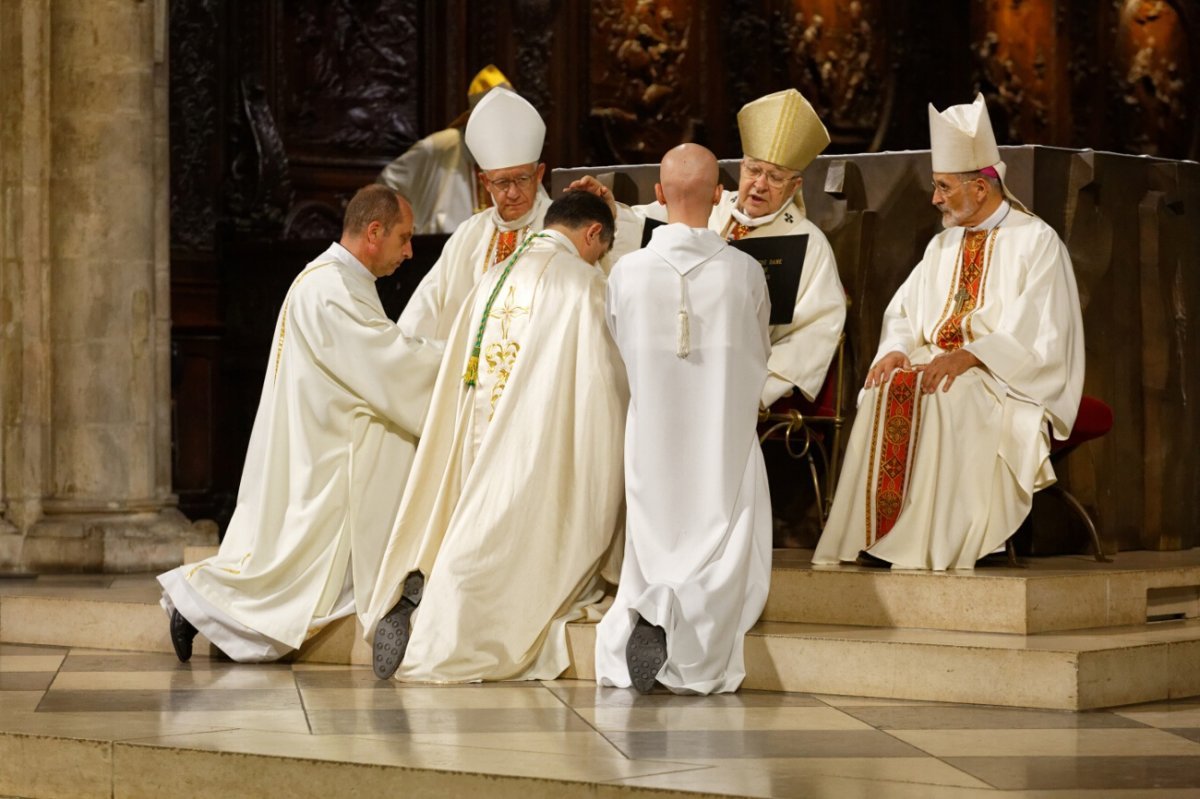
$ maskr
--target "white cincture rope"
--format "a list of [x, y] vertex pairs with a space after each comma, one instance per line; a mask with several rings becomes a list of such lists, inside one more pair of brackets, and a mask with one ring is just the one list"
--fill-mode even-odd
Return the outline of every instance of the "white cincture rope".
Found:
[[677, 318], [677, 357], [684, 359], [688, 357], [690, 350], [690, 336], [689, 321], [686, 304], [686, 274], [680, 274], [680, 303]]

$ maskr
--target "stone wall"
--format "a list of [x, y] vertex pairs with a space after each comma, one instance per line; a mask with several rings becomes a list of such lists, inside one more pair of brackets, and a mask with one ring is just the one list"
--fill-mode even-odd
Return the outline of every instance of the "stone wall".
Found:
[[0, 6], [0, 182], [4, 204], [0, 210], [0, 411], [0, 571], [153, 570], [181, 562], [183, 545], [210, 541], [177, 512], [170, 482], [169, 297], [165, 3], [133, 0], [5, 0]]

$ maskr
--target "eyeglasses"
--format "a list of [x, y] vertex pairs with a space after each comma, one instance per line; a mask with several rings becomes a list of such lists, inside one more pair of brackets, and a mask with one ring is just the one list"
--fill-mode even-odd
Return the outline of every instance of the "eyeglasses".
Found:
[[528, 190], [535, 180], [535, 172], [513, 178], [503, 178], [494, 180], [485, 175], [489, 185], [497, 192], [503, 194], [507, 194], [514, 186], [521, 192]]
[[796, 178], [795, 174], [786, 175], [773, 170], [769, 170], [761, 163], [742, 160], [741, 169], [742, 176], [748, 178], [753, 182], [757, 182], [761, 178], [765, 178], [767, 184], [770, 188], [779, 189], [783, 187], [790, 181]]
[[968, 183], [975, 182], [972, 180], [967, 180], [961, 181], [953, 186], [948, 185], [946, 182], [938, 180], [932, 180], [931, 185], [934, 194], [941, 193], [943, 197], [947, 197]]

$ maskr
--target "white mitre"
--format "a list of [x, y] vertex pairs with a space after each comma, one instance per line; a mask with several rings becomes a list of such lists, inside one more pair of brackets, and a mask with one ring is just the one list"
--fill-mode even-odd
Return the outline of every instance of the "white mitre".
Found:
[[476, 162], [484, 171], [496, 170], [539, 162], [546, 132], [545, 124], [536, 109], [526, 100], [514, 92], [499, 86], [487, 92], [472, 111], [465, 132], [465, 142]]
[[991, 167], [999, 178], [1004, 195], [1016, 208], [1028, 212], [1024, 205], [1012, 195], [1005, 183], [1006, 165], [1001, 158], [983, 95], [979, 93], [972, 104], [954, 105], [939, 113], [932, 104], [928, 105], [931, 149], [932, 172], [937, 173], [956, 173], [975, 172]]

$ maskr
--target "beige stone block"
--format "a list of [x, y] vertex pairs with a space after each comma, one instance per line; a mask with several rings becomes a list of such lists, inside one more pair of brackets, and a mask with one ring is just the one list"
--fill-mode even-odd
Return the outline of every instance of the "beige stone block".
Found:
[[[207, 546], [190, 546], [184, 547], [183, 563], [194, 563], [215, 556], [219, 550], [219, 546], [213, 545]], [[217, 532], [214, 528], [212, 534], [215, 539]], [[199, 525], [199, 522], [194, 522], [193, 527]]]
[[1169, 671], [1168, 698], [1175, 699], [1200, 696], [1200, 640], [1173, 642], [1168, 645], [1168, 667]]
[[1028, 625], [1026, 630], [1021, 631], [1031, 633], [1110, 626], [1108, 603], [1109, 596], [1108, 581], [1104, 575], [1081, 574], [1073, 576], [1032, 578], [1026, 582]]
[[981, 646], [934, 645], [884, 640], [877, 641], [842, 638], [806, 638], [799, 636], [750, 635], [746, 638], [747, 689], [773, 690], [1015, 706], [1072, 709], [1076, 703], [1076, 668], [1074, 655], [1066, 652], [1043, 652], [1018, 649], [994, 649]]
[[[150, 420], [134, 418], [130, 402], [131, 390], [135, 387], [128, 343], [111, 338], [84, 342], [59, 344], [55, 348], [56, 365], [53, 382], [55, 406], [53, 415], [56, 431], [75, 426], [104, 425], [108, 426], [144, 424]], [[128, 448], [123, 446], [95, 454], [107, 461], [115, 460], [114, 455]], [[100, 463], [90, 462], [85, 468], [97, 468]], [[62, 452], [62, 457], [73, 458], [72, 452]], [[56, 445], [56, 454], [61, 451]]]
[[111, 796], [112, 746], [108, 741], [78, 740], [0, 732], [0, 796], [37, 797], [47, 799], [106, 799]]
[[561, 677], [563, 679], [595, 680], [595, 662], [596, 624], [575, 623], [567, 625], [568, 648], [570, 653], [570, 665]]
[[1143, 646], [1130, 646], [1114, 649], [1079, 653], [1079, 687], [1078, 702], [1074, 709], [1083, 710], [1146, 702], [1167, 697], [1170, 683], [1168, 644], [1151, 644]]
[[361, 637], [361, 628], [355, 616], [335, 620], [305, 642], [295, 656], [295, 661], [334, 664], [351, 664], [355, 644]]
[[[0, 626], [5, 642], [147, 652], [173, 653], [166, 616], [162, 608], [155, 604], [28, 596], [5, 596], [0, 604]], [[208, 641], [201, 636], [196, 639], [197, 651], [206, 651]]]

